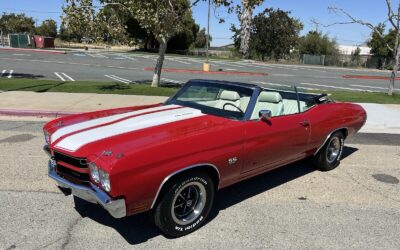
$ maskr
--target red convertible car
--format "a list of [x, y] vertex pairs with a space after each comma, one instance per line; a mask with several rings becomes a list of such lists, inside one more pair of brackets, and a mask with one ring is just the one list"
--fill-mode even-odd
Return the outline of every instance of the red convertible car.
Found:
[[172, 97], [162, 104], [122, 108], [67, 116], [51, 121], [44, 126], [46, 144], [44, 148], [51, 158], [48, 165], [49, 176], [54, 179], [65, 194], [71, 194], [89, 202], [98, 203], [114, 217], [119, 218], [150, 210], [155, 224], [166, 235], [176, 237], [190, 233], [197, 229], [205, 222], [212, 206], [216, 191], [240, 181], [305, 158], [311, 158], [316, 167], [324, 171], [333, 169], [339, 165], [345, 139], [358, 131], [366, 121], [366, 113], [361, 106], [349, 103], [334, 102], [325, 95], [308, 94], [295, 91], [281, 91], [262, 88], [256, 85], [217, 81], [193, 80], [187, 83]]

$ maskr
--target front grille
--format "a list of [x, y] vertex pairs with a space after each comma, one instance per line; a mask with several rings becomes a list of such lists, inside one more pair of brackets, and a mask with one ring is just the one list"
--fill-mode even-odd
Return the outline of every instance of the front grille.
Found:
[[54, 157], [56, 160], [57, 161], [61, 161], [69, 164], [76, 167], [83, 168], [87, 168], [87, 162], [85, 158], [77, 158], [66, 155], [58, 152], [54, 151]]
[[[57, 167], [56, 169], [58, 174], [62, 177], [76, 184], [83, 185], [89, 185], [89, 179], [90, 181], [89, 175], [88, 166], [85, 158], [77, 158], [73, 157], [54, 151], [54, 157], [57, 163]], [[80, 169], [78, 172], [73, 167]], [[72, 167], [68, 167], [69, 164]]]

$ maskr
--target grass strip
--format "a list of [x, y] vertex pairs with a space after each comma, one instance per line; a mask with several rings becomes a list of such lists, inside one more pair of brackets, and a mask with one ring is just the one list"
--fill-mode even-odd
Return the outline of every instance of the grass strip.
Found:
[[66, 82], [58, 81], [35, 79], [19, 79], [15, 78], [11, 79], [0, 79], [0, 91], [27, 91], [40, 92], [55, 92], [78, 93], [116, 94], [129, 95], [163, 96], [171, 96], [178, 90], [175, 88], [170, 88], [162, 87], [154, 88], [150, 86], [150, 83], [130, 84], [107, 82], [85, 81]]
[[[10, 79], [0, 79], [0, 91], [23, 91], [46, 92], [86, 93], [110, 94], [133, 95], [160, 96], [170, 96], [176, 93], [177, 88], [172, 88], [162, 87], [154, 88], [150, 86], [150, 82], [137, 84], [128, 84], [108, 82], [84, 81], [67, 82], [47, 80], [37, 79], [14, 78]], [[388, 96], [386, 93], [374, 92], [339, 91], [322, 91], [320, 92], [331, 94], [333, 100], [347, 102], [367, 103], [390, 104], [400, 104], [400, 94], [396, 94], [392, 96]]]

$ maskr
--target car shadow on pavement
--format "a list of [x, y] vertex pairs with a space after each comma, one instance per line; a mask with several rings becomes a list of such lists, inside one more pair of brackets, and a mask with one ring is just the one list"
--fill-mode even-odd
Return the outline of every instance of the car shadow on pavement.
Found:
[[12, 78], [19, 78], [34, 79], [43, 78], [46, 76], [42, 75], [33, 74], [21, 73], [13, 73], [12, 76]]
[[[219, 211], [227, 208], [259, 194], [306, 175], [316, 170], [307, 159], [285, 166], [238, 183], [218, 191], [215, 198], [213, 207], [206, 224], [213, 220], [218, 215]], [[162, 234], [151, 222], [148, 213], [143, 213], [119, 219], [115, 219], [106, 211], [98, 205], [86, 202], [78, 198], [74, 197], [75, 203], [75, 208], [81, 216], [91, 219], [101, 224], [115, 229], [129, 244], [133, 245], [142, 243]], [[344, 147], [342, 159], [344, 159], [357, 151], [357, 148], [349, 147]]]

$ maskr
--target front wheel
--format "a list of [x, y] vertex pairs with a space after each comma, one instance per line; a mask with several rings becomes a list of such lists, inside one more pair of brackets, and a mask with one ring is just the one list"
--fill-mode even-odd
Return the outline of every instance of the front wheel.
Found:
[[344, 144], [344, 136], [341, 132], [337, 132], [331, 135], [331, 136], [323, 147], [313, 158], [313, 162], [316, 168], [317, 168], [323, 171], [327, 171], [332, 170], [337, 167], [340, 163], [340, 160], [342, 155]]
[[207, 175], [201, 172], [193, 172], [191, 173], [183, 174], [171, 182], [164, 196], [155, 208], [153, 220], [155, 224], [165, 235], [173, 237], [179, 237], [190, 233], [198, 229], [205, 221], [211, 209], [213, 203], [215, 190], [212, 179]]

